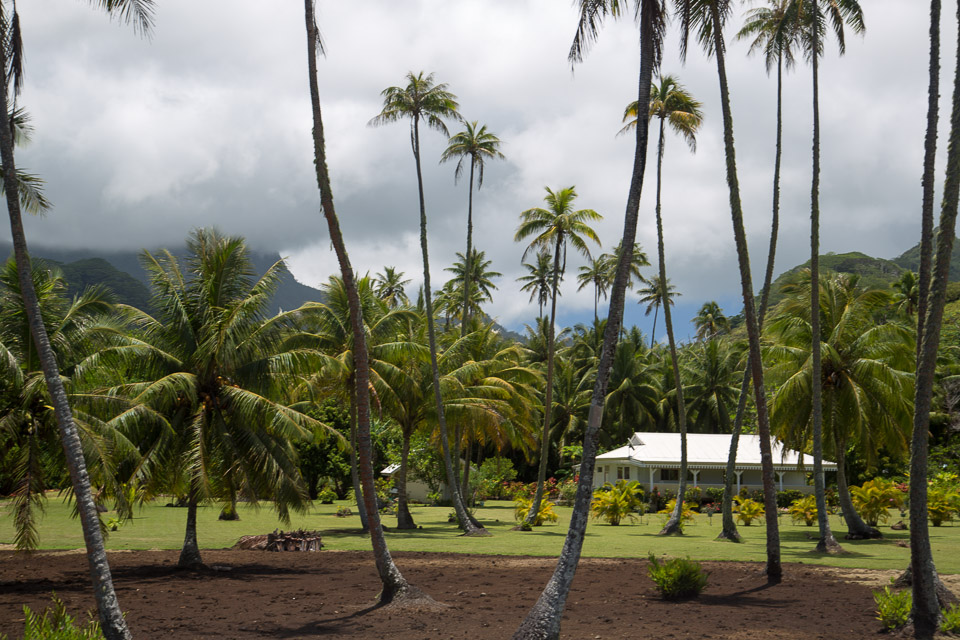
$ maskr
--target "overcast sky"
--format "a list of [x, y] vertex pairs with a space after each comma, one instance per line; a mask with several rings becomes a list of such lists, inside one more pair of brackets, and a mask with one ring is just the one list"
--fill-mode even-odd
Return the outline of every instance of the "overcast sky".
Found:
[[[18, 152], [18, 165], [44, 177], [54, 210], [27, 223], [28, 241], [38, 246], [132, 249], [180, 244], [192, 227], [216, 225], [227, 233], [244, 235], [255, 249], [281, 251], [298, 279], [315, 287], [338, 269], [322, 219], [313, 171], [302, 3], [243, 0], [165, 0], [158, 5], [154, 34], [146, 40], [80, 1], [19, 2], [26, 53], [26, 87], [21, 101], [37, 127], [33, 142]], [[355, 2], [319, 1], [318, 15], [327, 50], [318, 70], [334, 195], [355, 269], [374, 273], [392, 264], [412, 278], [411, 296], [421, 279], [415, 174], [407, 124], [367, 127], [382, 105], [380, 91], [403, 82], [407, 71], [432, 72], [458, 96], [463, 117], [483, 123], [503, 140], [506, 161], [490, 164], [474, 201], [475, 243], [504, 275], [489, 312], [511, 329], [532, 323], [537, 311], [516, 284], [523, 247], [512, 240], [521, 210], [541, 205], [545, 189], [576, 185], [579, 205], [605, 215], [597, 228], [606, 252], [619, 240], [633, 156], [633, 137], [616, 135], [625, 104], [637, 98], [638, 31], [632, 21], [608, 22], [583, 63], [572, 70], [566, 58], [578, 14], [566, 0], [419, 0]], [[896, 257], [919, 239], [920, 178], [926, 102], [929, 9], [922, 2], [865, 1], [866, 37], [849, 36], [844, 58], [831, 41], [821, 68], [822, 178], [822, 250]], [[725, 178], [716, 64], [694, 50], [684, 66], [679, 60], [675, 25], [671, 25], [663, 63], [704, 105], [706, 121], [694, 156], [679, 137], [668, 137], [664, 169], [663, 206], [668, 276], [681, 294], [675, 319], [679, 338], [693, 332], [688, 320], [705, 300], [716, 299], [731, 316], [742, 307]], [[742, 42], [730, 42], [728, 56], [738, 166], [755, 282], [760, 284], [768, 240], [775, 127], [775, 81]], [[810, 69], [800, 64], [785, 80], [782, 222], [777, 272], [809, 258]], [[446, 137], [429, 130], [421, 134], [433, 282], [446, 280], [443, 270], [465, 246], [467, 181], [454, 185], [454, 165], [437, 163]], [[942, 173], [954, 65], [955, 3], [944, 2], [940, 163]], [[592, 291], [576, 292], [577, 259], [571, 259], [560, 308], [560, 324], [592, 320]], [[657, 253], [653, 205], [655, 172], [650, 170], [644, 186], [638, 240], [653, 259]], [[640, 325], [649, 336], [651, 322], [631, 294], [625, 323]], [[726, 38], [743, 23], [737, 15]]]

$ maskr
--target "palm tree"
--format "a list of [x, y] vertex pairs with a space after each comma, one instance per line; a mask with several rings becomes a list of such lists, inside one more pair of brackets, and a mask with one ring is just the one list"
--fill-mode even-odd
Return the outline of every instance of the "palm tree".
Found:
[[201, 565], [196, 526], [197, 507], [209, 498], [233, 502], [238, 493], [254, 503], [260, 496], [271, 495], [282, 520], [289, 520], [289, 509], [306, 510], [307, 497], [298, 468], [294, 443], [325, 434], [321, 424], [295, 408], [286, 393], [295, 379], [321, 364], [317, 353], [284, 344], [289, 333], [280, 317], [265, 322], [265, 311], [279, 280], [282, 263], [274, 265], [255, 283], [250, 277], [252, 266], [243, 239], [223, 237], [212, 231], [196, 230], [188, 239], [189, 273], [185, 275], [176, 257], [166, 251], [158, 256], [145, 252], [142, 259], [153, 289], [152, 305], [157, 311], [156, 317], [134, 308], [127, 308], [136, 335], [85, 360], [83, 367], [124, 367], [129, 381], [102, 392], [105, 398], [118, 398], [121, 410], [109, 423], [139, 445], [144, 456], [137, 479], [155, 492], [168, 489], [187, 497], [186, 532], [178, 566], [186, 569]]
[[[492, 302], [492, 291], [498, 289], [491, 279], [503, 276], [500, 272], [490, 270], [491, 260], [487, 260], [484, 252], [473, 248], [470, 260], [464, 259], [464, 254], [457, 252], [457, 262], [444, 270], [454, 274], [454, 278], [444, 285], [450, 285], [453, 292], [460, 294], [451, 299], [448, 311], [462, 311], [465, 303], [470, 307], [465, 314], [462, 314], [463, 321], [469, 321], [470, 317], [478, 317], [482, 315], [481, 303]], [[469, 296], [463, 294], [468, 285], [471, 290]], [[463, 328], [460, 335], [465, 335]]]
[[364, 503], [370, 518], [370, 532], [375, 561], [382, 586], [380, 601], [386, 603], [398, 598], [410, 599], [422, 595], [420, 591], [408, 583], [394, 563], [388, 549], [377, 509], [370, 432], [369, 399], [369, 367], [359, 298], [353, 272], [336, 215], [326, 162], [324, 133], [317, 78], [317, 54], [322, 48], [314, 13], [314, 0], [305, 0], [305, 24], [307, 40], [309, 82], [313, 128], [314, 161], [322, 208], [337, 258], [349, 302], [351, 331], [354, 339], [354, 365], [356, 373], [356, 389], [358, 440]]
[[[131, 638], [117, 600], [99, 526], [99, 519], [92, 495], [81, 445], [68, 400], [60, 378], [57, 363], [41, 315], [31, 276], [31, 270], [21, 211], [21, 198], [14, 155], [15, 132], [12, 126], [0, 126], [0, 164], [3, 168], [3, 187], [7, 201], [14, 252], [25, 308], [58, 423], [72, 485], [75, 492], [103, 634], [107, 640]], [[0, 47], [0, 67], [5, 77], [0, 84], [0, 114], [9, 114], [22, 86], [22, 60], [23, 48], [16, 5], [8, 8], [6, 3], [0, 3], [0, 31], [5, 46]], [[152, 28], [153, 0], [113, 0], [96, 3], [110, 14], [132, 23], [139, 32], [145, 34]], [[13, 102], [9, 94], [12, 87]]]
[[554, 191], [547, 187], [545, 199], [549, 208], [532, 208], [521, 213], [521, 222], [515, 234], [515, 241], [521, 241], [534, 236], [524, 253], [523, 258], [531, 250], [553, 249], [553, 276], [551, 302], [551, 313], [547, 330], [547, 370], [544, 409], [544, 420], [537, 488], [526, 521], [532, 523], [539, 511], [546, 478], [546, 469], [549, 451], [549, 432], [551, 418], [555, 347], [554, 328], [556, 321], [557, 293], [560, 277], [565, 273], [568, 242], [579, 253], [589, 258], [590, 254], [586, 241], [591, 240], [600, 245], [600, 239], [587, 222], [603, 219], [600, 214], [591, 209], [573, 210], [573, 203], [577, 196], [575, 188], [571, 187]]
[[477, 121], [465, 122], [465, 129], [451, 137], [447, 147], [441, 155], [441, 162], [457, 159], [455, 181], [461, 176], [465, 159], [470, 157], [470, 177], [468, 203], [467, 236], [466, 257], [465, 278], [461, 324], [461, 335], [466, 335], [471, 310], [469, 300], [471, 293], [471, 280], [473, 272], [470, 263], [473, 258], [472, 235], [473, 228], [472, 211], [474, 172], [478, 168], [477, 188], [482, 188], [485, 161], [505, 158], [499, 149], [501, 142], [495, 134], [488, 132], [485, 125], [479, 126]]
[[900, 279], [890, 284], [894, 291], [894, 302], [899, 312], [911, 318], [917, 313], [920, 289], [916, 274], [910, 270], [906, 270], [901, 275]]
[[423, 287], [429, 343], [433, 372], [434, 398], [437, 408], [445, 468], [450, 483], [452, 500], [462, 528], [467, 535], [488, 535], [487, 531], [467, 511], [457, 486], [452, 459], [448, 444], [446, 419], [444, 415], [440, 384], [440, 376], [437, 364], [437, 351], [429, 263], [426, 214], [421, 165], [419, 127], [422, 119], [428, 127], [450, 136], [444, 119], [460, 119], [455, 95], [448, 91], [446, 83], [434, 84], [433, 74], [407, 72], [407, 86], [390, 86], [382, 92], [383, 106], [381, 113], [370, 121], [371, 127], [410, 119], [411, 143], [416, 166], [420, 211], [420, 237], [424, 278]]
[[738, 382], [741, 376], [740, 363], [741, 352], [725, 340], [713, 338], [692, 347], [688, 357], [684, 363], [683, 374], [684, 395], [687, 399], [687, 406], [691, 416], [690, 425], [693, 430], [699, 433], [728, 433], [730, 429], [730, 410], [733, 406], [739, 391]]
[[[696, 148], [696, 135], [703, 121], [701, 103], [694, 99], [672, 75], [661, 76], [659, 85], [655, 84], [651, 87], [649, 110], [650, 116], [658, 119], [659, 131], [657, 160], [656, 219], [658, 242], [659, 282], [669, 286], [666, 275], [665, 256], [661, 207], [662, 164], [665, 147], [665, 129], [667, 121], [674, 131], [684, 137], [693, 152]], [[678, 381], [676, 390], [678, 425], [681, 436], [681, 457], [680, 480], [675, 510], [661, 532], [662, 535], [680, 533], [683, 497], [685, 491], [687, 471], [686, 460], [686, 422], [682, 386], [679, 382], [680, 376], [670, 305], [663, 303], [665, 322], [674, 377]]]
[[[56, 480], [51, 471], [63, 467], [63, 451], [46, 385], [28, 325], [15, 262], [11, 258], [0, 269], [0, 366], [3, 372], [0, 387], [0, 446], [10, 457], [9, 475], [15, 546], [18, 550], [34, 550], [39, 542], [35, 512], [44, 508], [44, 491], [55, 488]], [[66, 298], [66, 282], [61, 271], [52, 265], [34, 261], [31, 274], [41, 311], [64, 381], [76, 390], [75, 367], [85, 356], [108, 344], [103, 338], [114, 331], [106, 317], [114, 308], [103, 288], [87, 289], [71, 301]], [[114, 434], [102, 432], [100, 421], [86, 419], [83, 410], [76, 410], [76, 420], [80, 437], [90, 460], [88, 466], [101, 488], [111, 481], [113, 462], [108, 455], [121, 449]], [[56, 460], [53, 465], [43, 460]]]
[[696, 328], [696, 335], [699, 340], [711, 340], [720, 334], [727, 332], [730, 328], [729, 321], [716, 301], [707, 301], [701, 308], [692, 320]]
[[404, 272], [400, 272], [394, 266], [385, 266], [383, 273], [377, 273], [373, 280], [376, 287], [376, 294], [382, 300], [391, 308], [395, 308], [399, 306], [409, 306], [410, 302], [408, 297], [405, 292], [405, 287], [412, 281], [408, 279], [404, 279]]
[[760, 347], [760, 335], [755, 303], [736, 164], [732, 117], [725, 65], [725, 46], [722, 33], [724, 21], [731, 11], [731, 0], [677, 0], [681, 34], [681, 56], [685, 58], [691, 31], [695, 31], [695, 37], [708, 54], [716, 57], [723, 121], [727, 181], [730, 197], [731, 216], [738, 258], [744, 307], [743, 313], [748, 336], [749, 359], [754, 388], [761, 453], [767, 540], [766, 544], [767, 558], [766, 573], [770, 581], [777, 582], [782, 578], [779, 535], [769, 423]]
[[[863, 13], [857, 0], [794, 0], [791, 11], [805, 29], [801, 37], [812, 65], [813, 89], [813, 146], [811, 200], [811, 256], [810, 269], [812, 282], [819, 282], [819, 195], [820, 161], [819, 94], [818, 70], [820, 57], [824, 49], [822, 41], [825, 31], [821, 6], [825, 9], [836, 35], [841, 56], [845, 50], [844, 22], [848, 23], [858, 34], [864, 32]], [[820, 387], [814, 385], [812, 402], [814, 477], [821, 537], [817, 549], [831, 546], [827, 521], [825, 501], [822, 496], [824, 486], [822, 464], [822, 436], [823, 410]], [[813, 335], [819, 335], [819, 287], [810, 286], [811, 328]], [[814, 340], [812, 344], [811, 365], [815, 374], [821, 370], [822, 355], [819, 342]]]
[[[936, 145], [939, 103], [940, 0], [931, 0], [931, 10], [927, 125], [924, 157], [920, 264], [918, 277], [919, 297], [917, 308], [917, 348], [915, 390], [915, 408], [911, 448], [910, 473], [915, 480], [910, 487], [911, 564], [908, 569], [913, 589], [913, 606], [911, 614], [918, 637], [933, 637], [939, 625], [940, 605], [937, 595], [937, 577], [933, 562], [927, 522], [927, 504], [926, 487], [929, 441], [929, 415], [944, 299], [948, 267], [943, 266], [951, 254], [955, 221], [957, 215], [960, 163], [960, 128], [952, 124], [948, 154], [948, 176], [951, 180], [950, 200], [945, 195], [941, 212], [941, 225], [948, 224], [950, 237], [937, 239], [938, 251], [947, 250], [937, 260], [936, 280], [932, 281], [932, 250], [934, 241], [933, 218]], [[954, 81], [953, 123], [957, 123], [960, 104], [960, 65], [957, 65], [957, 74]]]
[[[296, 318], [298, 329], [305, 333], [295, 338], [298, 346], [317, 350], [331, 357], [317, 376], [311, 376], [308, 385], [317, 397], [336, 396], [349, 408], [351, 443], [351, 474], [363, 528], [368, 529], [368, 515], [361, 499], [357, 448], [355, 344], [350, 324], [349, 300], [342, 278], [333, 275], [321, 288], [325, 302], [308, 304], [290, 315]], [[395, 403], [396, 392], [387, 380], [395, 365], [397, 358], [407, 353], [418, 351], [418, 344], [398, 338], [419, 318], [415, 312], [401, 308], [391, 308], [376, 296], [370, 277], [362, 277], [355, 281], [362, 314], [365, 342], [368, 354], [370, 389], [374, 393], [380, 408]], [[400, 528], [414, 528], [411, 518], [409, 525]], [[403, 484], [400, 477], [396, 484]]]
[[553, 278], [553, 261], [548, 250], [537, 251], [536, 264], [530, 264], [525, 262], [521, 263], [528, 271], [527, 275], [517, 278], [518, 281], [524, 283], [520, 291], [530, 291], [530, 302], [537, 298], [538, 306], [538, 318], [543, 318], [543, 306], [550, 300], [551, 285]]
[[592, 285], [594, 288], [594, 321], [598, 322], [598, 303], [602, 294], [605, 299], [608, 286], [609, 278], [609, 263], [608, 256], [605, 254], [597, 258], [589, 259], [588, 264], [579, 266], [577, 280], [579, 284], [578, 291]]
[[[664, 298], [668, 300], [670, 305], [675, 305], [674, 298], [681, 296], [683, 294], [676, 292], [675, 287], [667, 280], [661, 280], [660, 275], [654, 275], [648, 278], [641, 278], [641, 280], [646, 286], [638, 290], [640, 297], [639, 304], [647, 304], [644, 315], [648, 317], [652, 311], [654, 314], [654, 322], [651, 333], [651, 346], [655, 345], [655, 331], [658, 312], [663, 303]], [[661, 284], [665, 281], [666, 285]]]
[[[593, 478], [597, 445], [597, 434], [600, 429], [610, 370], [620, 332], [631, 258], [625, 252], [621, 255], [611, 290], [604, 344], [597, 371], [584, 439], [580, 478], [568, 532], [554, 572], [534, 606], [515, 633], [514, 638], [555, 638], [559, 636], [561, 616], [580, 557], [593, 491]], [[654, 70], [659, 68], [666, 20], [666, 10], [664, 0], [636, 0], [634, 15], [639, 25], [640, 37], [640, 65], [638, 83], [638, 104], [648, 104], [650, 86]], [[577, 31], [568, 58], [573, 63], [579, 62], [591, 42], [597, 38], [602, 21], [607, 17], [619, 18], [627, 13], [628, 0], [578, 0], [580, 15]], [[636, 142], [631, 180], [625, 210], [622, 247], [634, 247], [643, 179], [645, 174], [648, 136], [648, 124], [645, 113], [636, 128]]]
[[[795, 448], [802, 448], [812, 437], [815, 390], [819, 387], [824, 401], [823, 430], [837, 463], [838, 495], [849, 530], [848, 539], [880, 538], [880, 532], [866, 524], [855, 511], [848, 488], [844, 460], [848, 446], [853, 444], [869, 457], [882, 446], [893, 453], [906, 451], [906, 434], [912, 409], [914, 336], [912, 328], [895, 322], [878, 323], [877, 319], [891, 301], [887, 291], [858, 289], [855, 279], [843, 275], [820, 281], [819, 341], [805, 303], [809, 299], [810, 271], [804, 271], [801, 280], [784, 285], [785, 299], [778, 308], [778, 316], [771, 321], [768, 332], [774, 343], [770, 350], [770, 376], [778, 385], [771, 403], [771, 423], [780, 438]], [[822, 343], [822, 373], [817, 376], [810, 343]], [[821, 380], [822, 384], [813, 384], [811, 380]]]
[[[640, 271], [641, 267], [650, 266], [646, 253], [642, 251], [638, 243], [634, 243], [632, 254], [628, 267], [627, 289], [632, 289], [635, 281], [643, 281], [643, 276]], [[601, 257], [605, 263], [606, 271], [606, 285], [608, 289], [612, 287], [623, 246], [621, 240], [611, 254], [604, 253]]]
[[[770, 7], [759, 7], [748, 13], [748, 21], [737, 35], [737, 39], [753, 38], [749, 52], [763, 51], [766, 68], [768, 75], [775, 61], [777, 68], [777, 121], [770, 242], [758, 316], [758, 331], [762, 332], [767, 308], [775, 261], [779, 223], [780, 175], [782, 148], [782, 77], [784, 66], [788, 69], [794, 65], [794, 47], [798, 44], [799, 30], [795, 20], [788, 19], [787, 12], [791, 0], [770, 0]], [[722, 506], [722, 529], [717, 540], [740, 541], [733, 515], [733, 483], [735, 474], [737, 451], [748, 398], [752, 367], [747, 366], [744, 370], [740, 393], [732, 431], [725, 478], [724, 496]], [[831, 535], [823, 538], [835, 543]], [[829, 548], [839, 549], [838, 545]]]

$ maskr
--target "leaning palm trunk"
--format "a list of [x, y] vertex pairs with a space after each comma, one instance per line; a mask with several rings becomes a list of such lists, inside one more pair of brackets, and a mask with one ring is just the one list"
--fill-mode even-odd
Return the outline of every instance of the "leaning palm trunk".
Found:
[[[776, 148], [774, 172], [772, 213], [770, 242], [758, 316], [758, 332], [762, 333], [773, 275], [779, 224], [780, 177], [782, 146], [782, 73], [783, 63], [781, 55], [778, 59], [777, 80], [777, 109]], [[737, 542], [741, 541], [733, 515], [733, 484], [735, 475], [737, 454], [751, 378], [751, 368], [749, 361], [744, 372], [733, 426], [724, 482], [724, 491], [722, 501], [722, 530], [717, 539]]]
[[[11, 227], [11, 233], [22, 298], [33, 340], [36, 347], [56, 417], [79, 513], [102, 631], [107, 640], [124, 640], [132, 637], [126, 625], [116, 597], [99, 522], [99, 515], [93, 500], [89, 478], [80, 440], [60, 374], [56, 358], [40, 313], [39, 305], [31, 274], [30, 262], [22, 220], [14, 156], [14, 141], [9, 119], [0, 124], [0, 164], [3, 168], [3, 180]], [[0, 83], [0, 114], [8, 114], [8, 85], [5, 77]], [[0, 46], [0, 69], [8, 69], [8, 52], [5, 46]]]
[[661, 186], [662, 164], [664, 149], [664, 118], [660, 116], [657, 171], [656, 203], [655, 207], [658, 242], [659, 276], [663, 289], [662, 305], [664, 309], [664, 322], [667, 334], [676, 389], [677, 421], [681, 437], [681, 459], [678, 489], [675, 508], [659, 535], [682, 534], [682, 508], [685, 496], [687, 475], [687, 438], [686, 419], [682, 383], [680, 375], [669, 301], [666, 273], [662, 218], [661, 213]]
[[404, 427], [402, 435], [401, 462], [395, 477], [395, 482], [397, 490], [397, 509], [398, 529], [415, 529], [416, 525], [409, 510], [407, 487], [408, 461], [412, 428]]
[[782, 575], [780, 556], [780, 546], [772, 456], [772, 449], [768, 410], [764, 385], [759, 329], [754, 302], [752, 283], [736, 166], [731, 109], [725, 67], [724, 50], [718, 10], [715, 2], [711, 2], [710, 9], [713, 25], [714, 51], [717, 63], [723, 119], [727, 180], [730, 196], [731, 214], [738, 257], [744, 305], [744, 317], [748, 335], [749, 351], [749, 365], [753, 382], [760, 441], [765, 514], [767, 529], [766, 551], [767, 557], [766, 574], [771, 581], [779, 581]]
[[[922, 347], [916, 369], [915, 406], [911, 452], [910, 488], [911, 568], [913, 587], [913, 621], [917, 638], [932, 638], [938, 626], [940, 614], [936, 592], [937, 577], [932, 557], [927, 519], [927, 480], [929, 419], [945, 297], [960, 197], [960, 65], [956, 67], [946, 174], [935, 257], [927, 302], [927, 314], [924, 320]], [[939, 2], [933, 2], [931, 8], [931, 83], [934, 78], [934, 55], [938, 48], [935, 44], [936, 26], [939, 22]], [[960, 6], [956, 14], [960, 28]], [[931, 84], [930, 92], [936, 93], [937, 89]], [[936, 104], [931, 96], [931, 106]]]
[[355, 391], [351, 388], [350, 427], [351, 467], [351, 480], [354, 493], [357, 503], [358, 512], [361, 523], [362, 530], [367, 531], [369, 527], [367, 511], [364, 503], [359, 471], [358, 444], [357, 410], [355, 404]]
[[178, 567], [184, 569], [195, 569], [203, 566], [198, 544], [197, 527], [197, 514], [199, 498], [199, 493], [195, 486], [195, 482], [191, 482], [191, 487], [188, 494], [187, 503], [187, 519], [184, 542], [181, 551], [178, 562]]
[[[638, 109], [634, 163], [625, 214], [621, 253], [611, 291], [607, 323], [584, 435], [583, 450], [579, 481], [569, 528], [556, 568], [536, 603], [513, 636], [514, 640], [552, 640], [559, 637], [561, 619], [569, 592], [580, 558], [593, 490], [593, 482], [599, 430], [601, 424], [610, 371], [622, 321], [632, 251], [626, 249], [634, 246], [639, 208], [647, 156], [649, 109]], [[654, 42], [657, 3], [645, 0], [640, 4], [641, 58], [639, 77], [638, 104], [647, 105], [650, 101], [650, 90], [656, 54]]]
[[377, 570], [382, 583], [380, 602], [385, 603], [401, 598], [409, 598], [422, 595], [419, 590], [408, 583], [394, 563], [386, 543], [376, 503], [370, 431], [369, 396], [369, 365], [360, 303], [353, 270], [349, 260], [335, 211], [325, 156], [325, 144], [317, 78], [316, 58], [319, 36], [314, 17], [314, 0], [305, 0], [305, 17], [308, 47], [308, 70], [313, 122], [313, 137], [316, 173], [323, 212], [337, 257], [349, 304], [351, 326], [354, 340], [354, 365], [356, 381], [358, 449], [363, 488], [362, 497], [368, 513], [370, 534]]
[[[845, 461], [846, 441], [835, 434], [837, 466], [837, 496], [848, 530], [846, 538], [852, 540], [881, 538], [882, 534], [879, 530], [867, 524], [858, 513], [853, 503], [846, 476]], [[831, 416], [831, 422], [835, 418]]]
[[546, 480], [546, 471], [549, 455], [549, 438], [552, 410], [552, 398], [555, 361], [555, 326], [558, 287], [560, 268], [561, 245], [563, 240], [562, 235], [558, 235], [555, 250], [551, 302], [551, 312], [550, 319], [547, 329], [547, 371], [543, 412], [543, 428], [541, 436], [541, 449], [537, 485], [531, 506], [526, 517], [525, 522], [532, 525], [540, 511]]
[[436, 407], [447, 482], [454, 508], [461, 527], [466, 535], [489, 535], [485, 528], [469, 514], [459, 490], [458, 476], [453, 465], [442, 397], [441, 393], [430, 278], [427, 232], [427, 223], [420, 157], [419, 130], [419, 119], [415, 117], [412, 141], [416, 165], [420, 209], [420, 239], [423, 263], [424, 285], [424, 296], [433, 382], [434, 398]]

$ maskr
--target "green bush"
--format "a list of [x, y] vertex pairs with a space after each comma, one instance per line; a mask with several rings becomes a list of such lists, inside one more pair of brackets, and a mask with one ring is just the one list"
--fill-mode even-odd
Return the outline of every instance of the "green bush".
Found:
[[953, 605], [942, 610], [942, 616], [940, 630], [945, 633], [960, 634], [960, 605]]
[[811, 494], [803, 496], [791, 504], [788, 511], [794, 524], [802, 521], [806, 526], [812, 526], [817, 520], [818, 513], [815, 496]]
[[912, 606], [912, 593], [908, 590], [897, 592], [891, 591], [889, 587], [884, 587], [883, 591], [874, 591], [873, 595], [877, 608], [877, 618], [886, 630], [894, 630], [905, 626], [909, 618]]
[[322, 504], [332, 504], [337, 496], [336, 492], [329, 487], [325, 487], [320, 493], [319, 491], [318, 498]]
[[[52, 598], [53, 602], [53, 610], [45, 610], [42, 615], [32, 612], [28, 606], [23, 607], [25, 622], [23, 640], [103, 640], [104, 637], [97, 621], [91, 615], [86, 626], [78, 626], [72, 617], [67, 614], [66, 609], [62, 601], [54, 594]], [[6, 640], [6, 636], [0, 634], [0, 640]]]
[[882, 478], [876, 478], [866, 482], [860, 487], [850, 487], [851, 496], [854, 506], [868, 525], [876, 527], [880, 522], [885, 522], [889, 517], [888, 508], [902, 509], [903, 505], [904, 493], [898, 489], [893, 481]]
[[738, 497], [734, 499], [737, 504], [736, 508], [737, 518], [744, 526], [750, 526], [753, 520], [763, 517], [765, 514], [763, 504], [755, 500], [748, 498], [742, 498]]
[[559, 486], [559, 492], [560, 498], [570, 505], [574, 502], [577, 491], [577, 483], [572, 478], [563, 482]]
[[703, 491], [699, 486], [687, 487], [684, 496], [684, 502], [691, 503], [691, 507], [698, 507], [703, 500]]
[[483, 461], [479, 468], [480, 488], [480, 494], [485, 499], [510, 499], [513, 497], [506, 494], [508, 483], [516, 478], [517, 472], [511, 460], [503, 457], [495, 456]]
[[802, 500], [806, 494], [798, 490], [785, 490], [776, 492], [776, 501], [778, 509], [785, 509], [790, 508], [793, 503], [798, 500]]
[[931, 524], [936, 527], [941, 526], [943, 522], [952, 520], [954, 512], [960, 507], [960, 500], [955, 492], [945, 488], [937, 487], [931, 487], [928, 492], [928, 516]]
[[715, 487], [711, 487], [704, 490], [704, 502], [711, 502], [717, 505], [717, 510], [722, 503], [724, 492], [724, 488]]
[[[559, 517], [554, 510], [555, 503], [542, 498], [539, 511], [533, 522], [533, 526], [542, 526], [546, 521], [557, 522]], [[515, 518], [519, 521], [524, 521], [532, 506], [533, 498], [528, 498], [518, 497], [515, 501]]]
[[659, 562], [652, 552], [648, 557], [649, 563], [648, 572], [662, 598], [670, 600], [697, 596], [707, 586], [708, 574], [703, 571], [700, 564], [687, 558], [674, 558]]
[[624, 517], [632, 517], [633, 512], [637, 510], [643, 502], [643, 491], [638, 481], [629, 482], [625, 480], [619, 480], [616, 485], [606, 484], [601, 488], [594, 492], [591, 504], [591, 514], [594, 519], [604, 520], [614, 526], [618, 526]]

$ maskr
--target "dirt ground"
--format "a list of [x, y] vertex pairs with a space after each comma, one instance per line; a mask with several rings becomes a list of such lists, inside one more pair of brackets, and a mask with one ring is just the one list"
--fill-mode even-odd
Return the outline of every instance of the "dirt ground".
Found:
[[[371, 607], [380, 588], [370, 552], [278, 553], [255, 551], [203, 551], [209, 570], [199, 573], [176, 571], [177, 551], [110, 552], [118, 598], [136, 638], [303, 638], [321, 635], [331, 638], [388, 638], [395, 640], [434, 638], [508, 639], [535, 600], [553, 568], [555, 559], [422, 553], [397, 553], [394, 558], [407, 579], [446, 606], [429, 611]], [[676, 603], [659, 601], [646, 574], [646, 560], [584, 559], [580, 564], [563, 620], [562, 637], [573, 639], [651, 638], [694, 639], [851, 639], [876, 637], [879, 630], [870, 589], [888, 583], [889, 572], [836, 570], [805, 565], [786, 565], [784, 582], [768, 588], [760, 565], [752, 563], [704, 563], [710, 574], [708, 587], [698, 599]], [[85, 555], [74, 552], [42, 552], [28, 556], [0, 550], [0, 632], [17, 639], [23, 631], [22, 604], [37, 610], [48, 606], [54, 591], [74, 613], [94, 608]], [[960, 593], [960, 582], [951, 577], [950, 588]]]

